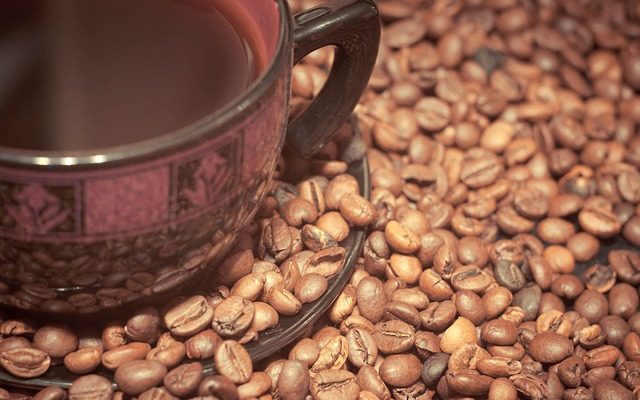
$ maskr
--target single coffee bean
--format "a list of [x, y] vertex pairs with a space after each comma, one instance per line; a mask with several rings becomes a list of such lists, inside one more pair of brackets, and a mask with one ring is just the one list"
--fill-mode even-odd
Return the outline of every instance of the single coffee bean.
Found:
[[239, 395], [238, 390], [235, 384], [227, 377], [220, 375], [208, 375], [200, 383], [197, 390], [197, 395], [205, 397], [212, 396], [216, 398], [232, 400], [239, 400]]
[[640, 385], [640, 363], [633, 361], [623, 361], [618, 369], [617, 374], [618, 378], [623, 385], [632, 390], [636, 388]]
[[445, 375], [447, 383], [450, 389], [462, 395], [469, 396], [479, 396], [486, 395], [493, 380], [492, 378], [479, 374], [475, 371], [471, 370], [460, 370], [456, 371], [448, 371]]
[[454, 301], [459, 315], [468, 319], [475, 325], [479, 326], [484, 320], [486, 315], [483, 307], [481, 298], [473, 292], [465, 290], [461, 290], [455, 293]]
[[373, 335], [367, 330], [360, 328], [351, 328], [346, 336], [348, 347], [348, 359], [355, 367], [359, 368], [365, 364], [371, 365], [373, 366], [378, 355], [378, 349]]
[[632, 392], [619, 383], [613, 380], [603, 380], [594, 386], [593, 394], [595, 400], [616, 399], [626, 400], [630, 400], [634, 398]]
[[614, 271], [608, 266], [599, 263], [598, 262], [585, 270], [582, 274], [583, 279], [585, 282], [587, 289], [595, 290], [601, 293], [606, 293], [611, 289], [616, 282], [616, 276]]
[[411, 348], [414, 344], [415, 336], [415, 329], [410, 325], [402, 321], [396, 320], [390, 320], [392, 321], [381, 322], [375, 325], [375, 330], [372, 335], [379, 351], [386, 354], [393, 354], [405, 352]]
[[211, 329], [206, 329], [189, 338], [185, 343], [186, 356], [191, 359], [198, 360], [202, 360], [213, 357], [217, 348], [223, 340], [216, 332]]
[[401, 387], [406, 387], [414, 383], [420, 378], [421, 370], [421, 364], [419, 359], [413, 354], [394, 354], [387, 356], [380, 366], [380, 376], [385, 383], [392, 386]]
[[593, 387], [597, 386], [601, 382], [615, 378], [616, 374], [616, 369], [613, 367], [595, 367], [597, 368], [592, 368], [586, 372], [582, 378], [584, 385], [588, 387]]
[[294, 290], [295, 296], [299, 299], [302, 304], [311, 303], [319, 299], [326, 291], [328, 287], [327, 279], [322, 275], [315, 273], [306, 273], [300, 277], [296, 283]]
[[566, 337], [553, 332], [543, 332], [536, 335], [530, 343], [529, 346], [529, 351], [532, 358], [543, 363], [556, 363], [562, 361], [572, 353], [574, 348], [573, 343]]
[[389, 390], [378, 373], [375, 368], [368, 365], [363, 365], [359, 370], [357, 376], [357, 383], [360, 389], [364, 391], [369, 391], [375, 394], [379, 399], [390, 399], [391, 397]]
[[519, 361], [503, 357], [490, 357], [478, 361], [477, 366], [478, 371], [485, 375], [495, 378], [506, 377], [521, 373], [523, 367]]
[[628, 319], [637, 309], [640, 302], [640, 298], [637, 289], [626, 283], [619, 283], [612, 287], [607, 296], [609, 304], [609, 313], [611, 314], [620, 316]]
[[127, 322], [125, 326], [125, 333], [129, 341], [134, 341], [155, 343], [155, 342], [160, 334], [160, 318], [157, 310], [150, 307], [146, 307], [137, 311]]
[[558, 376], [564, 385], [575, 388], [579, 386], [581, 382], [582, 378], [586, 371], [585, 366], [581, 359], [576, 356], [570, 356], [558, 364]]
[[0, 364], [6, 371], [15, 376], [22, 378], [33, 378], [44, 374], [49, 368], [51, 364], [51, 358], [46, 352], [33, 348], [14, 348], [0, 353]]
[[179, 336], [189, 336], [195, 334], [203, 329], [210, 324], [213, 317], [214, 311], [204, 296], [196, 295], [187, 299], [175, 306], [165, 314], [164, 319], [165, 326], [170, 330], [172, 334]]
[[341, 367], [346, 363], [349, 350], [347, 340], [344, 336], [338, 335], [326, 340], [320, 350], [318, 358], [315, 363], [311, 367], [311, 372], [314, 373], [324, 369], [337, 369]]
[[449, 300], [453, 294], [453, 290], [450, 286], [437, 272], [432, 269], [426, 269], [421, 275], [419, 279], [419, 287], [428, 297], [432, 301], [442, 301]]
[[100, 365], [103, 352], [100, 347], [91, 347], [87, 348], [84, 348], [68, 354], [64, 357], [64, 365], [69, 371], [75, 374], [87, 374], [95, 370]]
[[498, 286], [487, 291], [482, 297], [482, 303], [487, 319], [497, 318], [511, 303], [513, 296], [510, 290], [502, 286]]
[[509, 346], [515, 344], [518, 334], [515, 325], [508, 321], [501, 319], [495, 319], [486, 322], [482, 327], [481, 332], [481, 339], [488, 344], [504, 346]]
[[356, 293], [357, 302], [360, 313], [374, 324], [380, 321], [384, 313], [384, 307], [387, 301], [382, 282], [378, 278], [372, 277], [366, 277], [358, 285]]
[[576, 261], [581, 262], [585, 262], [591, 260], [598, 252], [600, 248], [600, 244], [597, 238], [590, 234], [585, 232], [578, 232], [569, 238], [569, 239], [566, 243], [567, 248], [571, 251]]
[[75, 333], [68, 327], [61, 325], [48, 325], [38, 329], [34, 335], [33, 340], [34, 347], [43, 351], [55, 358], [63, 357], [77, 349], [78, 343], [78, 339]]
[[359, 387], [356, 381], [356, 376], [349, 371], [328, 369], [320, 371], [311, 377], [310, 387], [310, 391], [314, 399], [323, 400], [332, 400], [337, 398], [347, 400], [356, 400], [358, 397]]
[[309, 338], [303, 338], [296, 343], [290, 351], [288, 358], [290, 360], [295, 360], [303, 362], [308, 368], [317, 361], [320, 354], [320, 348], [317, 342]]
[[502, 286], [506, 287], [513, 292], [516, 292], [524, 287], [526, 283], [526, 278], [518, 266], [510, 260], [502, 259], [497, 262], [494, 268], [494, 273], [496, 281]]
[[524, 319], [528, 321], [534, 320], [538, 316], [541, 296], [541, 290], [539, 286], [535, 285], [529, 285], [515, 293], [512, 302], [513, 306], [520, 307], [524, 312]]
[[102, 365], [109, 370], [116, 370], [121, 365], [126, 362], [145, 358], [146, 354], [151, 350], [151, 346], [149, 344], [140, 342], [133, 342], [104, 352], [102, 356]]
[[237, 337], [241, 335], [249, 329], [253, 320], [255, 311], [253, 303], [246, 299], [236, 295], [231, 295], [220, 303], [214, 310], [211, 324], [214, 331], [224, 338]]
[[493, 399], [516, 400], [518, 399], [518, 393], [516, 388], [510, 380], [505, 378], [498, 378], [493, 381], [490, 386], [488, 394], [488, 398]]
[[67, 393], [64, 389], [57, 387], [52, 386], [41, 390], [33, 396], [33, 400], [67, 400]]
[[574, 309], [588, 320], [592, 324], [600, 321], [608, 313], [608, 301], [604, 295], [594, 290], [589, 289], [584, 291], [576, 300], [574, 304]]
[[186, 348], [184, 343], [177, 341], [166, 331], [159, 339], [157, 345], [148, 352], [145, 357], [146, 360], [154, 360], [160, 362], [168, 368], [172, 368], [181, 363], [186, 354]]
[[630, 331], [629, 324], [622, 318], [616, 315], [608, 315], [600, 320], [599, 324], [603, 331], [603, 335], [605, 335], [607, 344], [615, 346], [619, 348], [622, 347], [624, 339]]
[[253, 371], [253, 365], [250, 356], [243, 346], [237, 342], [232, 340], [224, 340], [218, 347], [214, 357], [216, 368], [220, 374], [229, 379], [234, 383], [239, 384], [247, 382], [250, 378]]
[[286, 400], [303, 400], [309, 391], [310, 380], [309, 373], [307, 366], [301, 362], [297, 361], [285, 361], [277, 383], [277, 391], [282, 398]]
[[163, 388], [154, 387], [140, 394], [138, 397], [139, 400], [176, 400], [179, 398], [172, 395], [167, 389]]
[[112, 399], [114, 394], [111, 381], [103, 376], [92, 374], [85, 375], [78, 378], [73, 381], [68, 391], [69, 399], [72, 400], [108, 400]]
[[598, 347], [589, 351], [584, 354], [583, 359], [585, 366], [590, 369], [600, 367], [611, 366], [615, 364], [618, 359], [621, 355], [620, 351], [617, 347], [609, 345], [603, 345], [605, 346]]
[[540, 400], [548, 398], [548, 392], [546, 384], [543, 380], [536, 376], [528, 374], [517, 374], [509, 377], [509, 379], [519, 392], [531, 399], [540, 399]]
[[456, 318], [457, 312], [455, 305], [452, 301], [447, 300], [440, 303], [430, 303], [427, 308], [419, 313], [423, 327], [430, 331], [442, 331], [452, 324]]
[[157, 361], [147, 360], [132, 360], [124, 363], [118, 367], [114, 375], [114, 379], [120, 389], [125, 393], [132, 396], [138, 395], [151, 388], [159, 384], [163, 379], [167, 373], [166, 367]]
[[195, 362], [194, 363], [184, 364], [177, 367], [167, 373], [162, 380], [163, 384], [170, 393], [181, 398], [187, 397], [188, 396], [196, 391], [200, 382], [204, 378], [202, 364]]
[[443, 352], [451, 354], [458, 348], [464, 344], [469, 343], [476, 343], [477, 339], [475, 327], [471, 321], [463, 317], [458, 317], [454, 323], [450, 327], [446, 329], [441, 339], [440, 346]]

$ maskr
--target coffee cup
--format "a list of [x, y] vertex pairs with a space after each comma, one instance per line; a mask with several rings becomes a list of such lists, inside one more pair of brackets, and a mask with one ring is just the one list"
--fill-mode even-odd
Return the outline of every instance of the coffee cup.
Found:
[[[219, 107], [205, 112], [189, 123], [167, 132], [152, 132], [150, 137], [105, 147], [80, 128], [73, 133], [86, 140], [79, 145], [24, 146], [0, 138], [0, 305], [6, 309], [58, 315], [95, 314], [116, 307], [154, 301], [196, 281], [199, 277], [211, 272], [232, 246], [237, 235], [252, 220], [275, 172], [280, 153], [285, 145], [295, 153], [307, 157], [317, 152], [349, 117], [367, 83], [376, 58], [380, 35], [379, 16], [373, 0], [335, 0], [292, 17], [285, 0], [178, 0], [192, 12], [206, 13], [214, 11], [227, 18], [231, 26], [243, 26], [244, 44], [250, 48], [257, 72], [246, 88]], [[325, 86], [303, 112], [287, 124], [292, 69], [304, 56], [324, 46], [336, 46], [333, 65]], [[78, 100], [94, 75], [78, 73], [98, 64], [93, 57], [73, 58], [83, 47], [77, 44], [64, 53], [68, 58], [60, 73], [69, 92], [54, 99], [67, 99], [51, 105], [70, 104], [61, 114], [72, 116], [60, 127], [81, 125], [87, 105]], [[94, 69], [95, 74], [107, 74], [95, 103], [98, 110], [109, 113], [104, 104], [128, 104], [127, 113], [140, 96], [140, 111], [149, 120], [165, 118], [168, 113], [153, 109], [160, 102], [144, 103], [145, 91], [136, 95], [137, 87], [155, 90], [153, 82], [145, 86], [129, 78], [112, 81], [111, 69]], [[163, 76], [162, 88], [183, 77], [162, 75], [164, 66], [143, 57], [144, 74]], [[69, 295], [88, 292], [98, 300], [90, 306], [79, 307], [68, 302]], [[29, 121], [3, 123], [0, 117], [0, 137], [19, 135], [21, 131], [8, 131]], [[90, 48], [105, 63], [118, 55], [117, 51], [103, 52]], [[118, 116], [105, 120], [105, 127], [124, 125]], [[93, 26], [99, 27], [101, 19], [84, 27], [90, 37]], [[183, 95], [172, 88], [174, 95], [168, 102], [181, 100]], [[177, 33], [171, 31], [163, 42], [170, 42]], [[137, 57], [133, 49], [123, 60]], [[95, 138], [109, 138], [108, 130]], [[131, 83], [126, 90], [117, 84]], [[70, 138], [62, 131], [60, 138]], [[0, 50], [3, 37], [0, 29]]]

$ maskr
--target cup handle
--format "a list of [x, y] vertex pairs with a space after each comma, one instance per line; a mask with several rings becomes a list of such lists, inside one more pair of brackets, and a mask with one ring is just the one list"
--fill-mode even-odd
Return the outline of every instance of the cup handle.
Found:
[[296, 64], [305, 56], [315, 50], [328, 45], [336, 45], [336, 50], [333, 65], [326, 83], [317, 96], [303, 112], [288, 125], [287, 144], [297, 154], [308, 157], [320, 150], [347, 120], [355, 107], [367, 84], [376, 60], [380, 38], [380, 22], [378, 10], [373, 0], [333, 0], [327, 4], [304, 11], [294, 16], [293, 20], [294, 24], [293, 36], [294, 40], [294, 63]]

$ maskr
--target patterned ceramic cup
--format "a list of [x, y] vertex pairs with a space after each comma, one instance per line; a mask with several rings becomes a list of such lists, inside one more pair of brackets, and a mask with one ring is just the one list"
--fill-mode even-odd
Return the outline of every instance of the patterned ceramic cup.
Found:
[[[291, 17], [285, 0], [234, 0], [256, 28], [257, 38], [270, 63], [261, 76], [239, 99], [188, 128], [144, 142], [111, 149], [95, 154], [88, 152], [38, 154], [0, 147], [0, 304], [8, 310], [44, 315], [62, 315], [93, 314], [134, 301], [141, 304], [185, 286], [219, 260], [231, 246], [238, 232], [251, 221], [271, 179], [284, 141], [297, 153], [307, 156], [317, 151], [349, 116], [366, 85], [375, 61], [380, 36], [379, 17], [373, 0], [338, 0]], [[286, 128], [292, 66], [311, 51], [327, 45], [336, 45], [335, 60], [327, 83], [312, 104]], [[197, 0], [205, 7], [210, 0]]]

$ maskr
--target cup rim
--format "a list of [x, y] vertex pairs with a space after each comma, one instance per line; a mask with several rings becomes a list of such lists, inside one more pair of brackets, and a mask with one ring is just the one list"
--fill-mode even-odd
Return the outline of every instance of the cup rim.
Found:
[[0, 145], [0, 163], [7, 163], [25, 167], [79, 167], [94, 166], [133, 159], [143, 158], [167, 149], [182, 147], [201, 138], [206, 135], [219, 132], [231, 126], [262, 97], [279, 75], [281, 63], [286, 54], [292, 39], [289, 8], [286, 0], [276, 0], [280, 21], [278, 31], [278, 37], [275, 50], [266, 67], [262, 72], [243, 93], [222, 107], [186, 126], [174, 131], [165, 133], [152, 138], [123, 145], [94, 149], [65, 151], [65, 150], [46, 151], [15, 148]]

